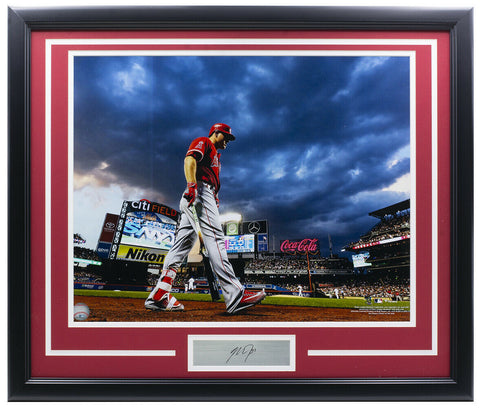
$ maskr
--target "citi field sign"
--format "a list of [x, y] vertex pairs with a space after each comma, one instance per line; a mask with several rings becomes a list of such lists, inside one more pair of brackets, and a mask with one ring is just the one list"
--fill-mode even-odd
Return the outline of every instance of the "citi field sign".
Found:
[[314, 239], [306, 238], [306, 239], [290, 241], [292, 240], [285, 240], [281, 242], [280, 249], [281, 252], [289, 254], [318, 254], [319, 248], [318, 239]]
[[155, 213], [159, 214], [164, 215], [174, 220], [178, 220], [178, 212], [174, 209], [162, 204], [155, 203], [145, 199], [140, 199], [142, 200], [127, 202], [127, 206], [126, 211], [143, 211]]

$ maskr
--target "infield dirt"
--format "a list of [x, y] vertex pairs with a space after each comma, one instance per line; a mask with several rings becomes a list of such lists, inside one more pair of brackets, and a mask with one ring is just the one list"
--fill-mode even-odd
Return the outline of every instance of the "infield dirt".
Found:
[[144, 309], [144, 299], [75, 296], [75, 303], [83, 302], [90, 307], [90, 315], [87, 321], [94, 322], [149, 322], [154, 321], [177, 322], [230, 322], [234, 321], [251, 322], [274, 322], [278, 321], [307, 322], [350, 321], [354, 322], [361, 321], [408, 321], [411, 313], [394, 308], [388, 309], [380, 309], [372, 307], [367, 307], [351, 309], [267, 305], [261, 304], [235, 315], [228, 315], [225, 311], [225, 304], [221, 302], [182, 301], [185, 307], [185, 311], [177, 312], [156, 312]]

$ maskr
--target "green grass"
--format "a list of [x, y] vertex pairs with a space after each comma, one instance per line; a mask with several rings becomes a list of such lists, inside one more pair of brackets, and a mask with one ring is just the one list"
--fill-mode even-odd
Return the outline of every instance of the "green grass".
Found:
[[273, 297], [267, 297], [266, 301], [261, 302], [266, 304], [268, 299], [268, 304], [290, 306], [306, 306], [315, 307], [338, 308], [347, 308], [351, 309], [358, 308], [365, 308], [365, 307], [378, 309], [393, 308], [400, 308], [404, 310], [409, 310], [410, 302], [401, 302], [373, 303], [370, 305], [362, 298], [333, 299], [327, 298], [312, 298], [293, 296], [271, 296]]
[[[74, 289], [74, 295], [79, 296], [96, 296], [100, 297], [123, 298], [131, 298], [146, 299], [149, 293], [148, 292], [134, 291], [110, 291], [98, 290]], [[179, 300], [202, 301], [211, 301], [211, 297], [209, 294], [181, 293], [174, 293], [173, 295]]]
[[[312, 298], [293, 296], [268, 296], [261, 304], [285, 306], [299, 306], [314, 307], [337, 308], [347, 308], [352, 309], [357, 308], [390, 309], [400, 309], [404, 311], [409, 311], [411, 303], [407, 301], [401, 302], [373, 303], [370, 305], [362, 298], [333, 299], [325, 298]], [[135, 298], [144, 299], [148, 296], [148, 292], [130, 291], [115, 291], [93, 290], [75, 289], [74, 294], [78, 296], [92, 296], [122, 298]], [[181, 301], [211, 301], [210, 294], [180, 293], [175, 293], [174, 296]]]

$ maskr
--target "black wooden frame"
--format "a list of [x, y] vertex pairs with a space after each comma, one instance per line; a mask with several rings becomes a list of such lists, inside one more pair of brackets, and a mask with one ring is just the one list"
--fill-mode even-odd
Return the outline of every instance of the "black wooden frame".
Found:
[[[9, 89], [8, 103], [9, 143], [9, 233], [8, 266], [9, 270], [8, 395], [10, 401], [207, 401], [288, 401], [473, 400], [473, 55], [473, 9], [378, 8], [356, 7], [199, 7], [116, 7], [9, 9], [8, 71]], [[177, 30], [231, 30], [394, 30], [417, 31], [447, 30], [451, 39], [451, 230], [451, 298], [452, 302], [451, 347], [451, 376], [447, 379], [410, 379], [388, 380], [370, 379], [290, 380], [177, 380], [31, 379], [30, 374], [29, 288], [30, 266], [30, 111], [30, 33], [34, 30], [132, 30], [136, 29]]]

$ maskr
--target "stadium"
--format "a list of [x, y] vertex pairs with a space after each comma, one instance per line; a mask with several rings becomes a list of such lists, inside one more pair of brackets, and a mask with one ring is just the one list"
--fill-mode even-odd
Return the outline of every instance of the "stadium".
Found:
[[[277, 240], [270, 236], [268, 220], [243, 221], [241, 214], [224, 214], [222, 220], [227, 252], [236, 274], [249, 291], [266, 290], [267, 298], [253, 310], [237, 316], [225, 316], [223, 301], [212, 302], [207, 276], [209, 265], [200, 252], [198, 241], [179, 270], [172, 289], [176, 297], [185, 304], [186, 313], [156, 313], [144, 309], [143, 302], [155, 285], [160, 273], [165, 255], [173, 242], [178, 212], [166, 206], [143, 199], [136, 201], [124, 201], [118, 214], [106, 214], [95, 250], [77, 232], [74, 236], [74, 301], [88, 304], [91, 310], [89, 321], [200, 321], [214, 319], [220, 321], [409, 321], [410, 314], [410, 201], [406, 200], [367, 214], [377, 219], [377, 223], [355, 241], [344, 246], [339, 254], [334, 254], [329, 234], [329, 253], [322, 254], [316, 237], [305, 237]], [[128, 302], [126, 307], [118, 306]]]

